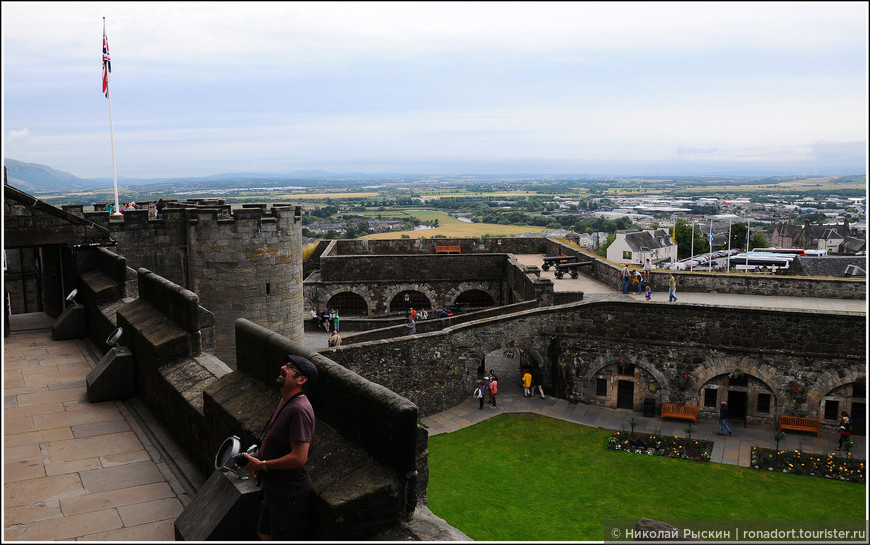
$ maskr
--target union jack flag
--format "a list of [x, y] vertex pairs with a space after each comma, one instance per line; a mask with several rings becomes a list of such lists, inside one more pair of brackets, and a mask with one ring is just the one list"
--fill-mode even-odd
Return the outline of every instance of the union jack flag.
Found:
[[111, 70], [111, 63], [108, 43], [104, 26], [103, 38], [102, 55], [102, 91], [108, 99], [109, 94], [109, 82]]

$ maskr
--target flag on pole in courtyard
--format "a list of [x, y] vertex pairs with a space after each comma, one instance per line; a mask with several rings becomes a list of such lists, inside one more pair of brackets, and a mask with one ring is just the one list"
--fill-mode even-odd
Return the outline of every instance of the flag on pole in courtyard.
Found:
[[712, 250], [713, 244], [713, 227], [712, 220], [710, 225], [709, 240], [709, 245], [711, 250]]
[[750, 232], [749, 228], [749, 224], [747, 222], [747, 227], [745, 239], [745, 247], [748, 252], [749, 246], [749, 236]]
[[103, 41], [102, 52], [102, 91], [107, 98], [109, 94], [109, 82], [111, 70], [111, 63], [109, 49], [105, 27], [105, 19], [104, 21]]

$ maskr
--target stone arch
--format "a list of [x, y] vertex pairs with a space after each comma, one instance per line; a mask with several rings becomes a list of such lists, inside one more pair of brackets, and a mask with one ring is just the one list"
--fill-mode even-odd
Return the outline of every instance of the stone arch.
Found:
[[492, 296], [486, 291], [479, 289], [470, 289], [459, 294], [454, 301], [454, 305], [459, 306], [468, 306], [474, 308], [491, 307], [495, 305], [495, 302]]
[[856, 364], [844, 369], [833, 370], [827, 369], [819, 373], [815, 381], [808, 385], [808, 400], [811, 399], [820, 403], [821, 399], [829, 392], [839, 387], [859, 380], [866, 377], [866, 370], [864, 365]]
[[866, 368], [860, 364], [854, 364], [848, 367], [837, 369], [826, 368], [820, 372], [814, 381], [807, 385], [807, 409], [810, 414], [814, 414], [821, 420], [824, 415], [822, 409], [822, 404], [825, 397], [830, 396], [833, 391], [839, 388], [866, 378]]
[[[697, 397], [700, 410], [710, 417], [717, 418], [720, 401], [730, 401], [730, 392], [745, 392], [746, 404], [744, 417], [752, 421], [764, 422], [774, 418], [783, 406], [782, 400], [783, 392], [781, 372], [772, 366], [764, 362], [762, 354], [724, 354], [718, 351], [713, 351], [694, 372], [698, 376]], [[705, 403], [705, 391], [709, 388], [721, 389], [728, 394], [728, 399], [724, 399], [717, 393], [718, 400], [715, 407], [708, 407]], [[746, 384], [733, 384], [734, 378], [728, 377], [734, 371], [739, 371], [748, 378]], [[761, 394], [770, 396], [770, 403], [767, 413], [758, 409]]]
[[[661, 389], [662, 396], [670, 396], [670, 386], [664, 374], [653, 364], [646, 358], [638, 358], [632, 363], [637, 367], [642, 369], [652, 375]], [[589, 387], [596, 374], [600, 374], [605, 367], [618, 363], [620, 356], [615, 356], [609, 353], [600, 356], [595, 360], [594, 367], [590, 367], [585, 379], [586, 385]]]
[[[639, 411], [646, 399], [654, 399], [657, 403], [668, 402], [672, 397], [673, 393], [670, 384], [663, 372], [649, 358], [644, 356], [629, 358], [608, 352], [596, 356], [589, 365], [581, 383], [581, 388], [589, 399], [597, 399], [599, 404], [602, 400], [605, 406], [618, 407], [620, 397], [618, 390], [614, 390], [616, 382], [612, 382], [604, 401], [595, 392], [597, 388], [597, 381], [602, 375], [608, 376], [614, 381], [619, 381], [621, 376], [626, 380], [631, 380], [634, 384], [635, 392], [632, 398], [632, 410]], [[642, 372], [629, 375], [611, 375], [605, 369], [619, 365], [624, 359]], [[655, 392], [649, 390], [650, 384], [655, 384]], [[645, 386], [647, 391], [641, 390]]]
[[363, 296], [352, 291], [341, 291], [331, 296], [327, 301], [326, 308], [328, 309], [337, 308], [342, 316], [368, 316], [370, 312], [368, 302]]
[[462, 282], [444, 294], [444, 298], [445, 306], [456, 306], [458, 298], [465, 292], [474, 290], [482, 292], [488, 295], [493, 301], [494, 306], [499, 299], [499, 294], [493, 291], [493, 290], [482, 287], [479, 282]]
[[[398, 286], [390, 293], [386, 299], [386, 310], [391, 313], [398, 312], [404, 312], [412, 307], [416, 309], [423, 308], [430, 309], [434, 300], [434, 295], [431, 290], [425, 287], [416, 285], [412, 286], [407, 284]], [[409, 293], [410, 299], [406, 304], [403, 298], [405, 293]]]

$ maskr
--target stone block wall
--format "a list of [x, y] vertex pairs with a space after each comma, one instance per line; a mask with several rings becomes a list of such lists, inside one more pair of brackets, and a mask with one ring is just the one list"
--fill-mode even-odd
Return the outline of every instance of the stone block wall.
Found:
[[[866, 279], [828, 278], [808, 278], [796, 276], [673, 271], [653, 270], [651, 283], [654, 291], [668, 291], [668, 274], [673, 274], [676, 280], [678, 291], [756, 295], [772, 295], [840, 299], [867, 299]], [[573, 255], [578, 257], [578, 261], [593, 261], [591, 266], [581, 268], [581, 273], [591, 277], [602, 283], [621, 289], [621, 266], [611, 263], [588, 251], [574, 248], [548, 238], [546, 255]]]
[[184, 203], [171, 203], [163, 210], [163, 219], [148, 219], [147, 209], [127, 211], [119, 221], [103, 211], [85, 212], [85, 217], [106, 228], [118, 243], [115, 250], [133, 266], [146, 268], [174, 283], [181, 285], [197, 294], [203, 307], [215, 309], [215, 341], [218, 357], [234, 366], [234, 320], [243, 316], [297, 341], [302, 340], [304, 312], [302, 282], [301, 207], [283, 204], [247, 206], [230, 214], [230, 207], [219, 201], [196, 201]]
[[[651, 376], [643, 385], [655, 383], [658, 401], [696, 401], [704, 385], [740, 367], [765, 384], [776, 402], [773, 411], [789, 410], [809, 415], [819, 414], [821, 399], [837, 387], [860, 378], [864, 365], [866, 317], [844, 314], [791, 312], [745, 308], [720, 308], [691, 305], [641, 304], [626, 302], [595, 303], [573, 303], [478, 320], [430, 333], [388, 341], [373, 341], [325, 351], [331, 358], [352, 370], [399, 393], [418, 405], [422, 415], [434, 414], [464, 400], [475, 382], [477, 366], [489, 352], [510, 347], [520, 348], [543, 370], [545, 390], [571, 401], [605, 404], [609, 401], [594, 396], [595, 379], [608, 365], [612, 369], [623, 357]], [[788, 385], [795, 380], [807, 388], [806, 400], [788, 400]], [[679, 376], [689, 374], [695, 389], [679, 387]]]

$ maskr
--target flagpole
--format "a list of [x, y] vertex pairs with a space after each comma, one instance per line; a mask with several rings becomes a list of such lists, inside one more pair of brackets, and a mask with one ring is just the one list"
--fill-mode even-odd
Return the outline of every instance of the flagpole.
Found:
[[747, 214], [746, 218], [747, 220], [747, 229], [745, 243], [745, 264], [748, 272], [748, 254], [749, 250], [750, 228], [750, 219]]
[[[114, 187], [115, 207], [114, 215], [121, 216], [119, 199], [116, 165], [114, 140], [113, 121], [110, 84], [109, 86], [108, 83], [109, 77], [107, 72], [106, 77], [106, 96], [108, 100], [110, 124], [110, 137], [112, 158]], [[108, 50], [105, 27], [105, 17], [103, 17], [104, 29], [103, 27], [104, 47], [105, 50], [104, 57], [109, 54]], [[104, 58], [104, 63], [106, 62]]]
[[729, 225], [728, 248], [728, 252], [726, 260], [726, 274], [730, 272], [730, 265], [731, 247], [732, 225], [732, 221], [733, 220], [729, 219]]
[[691, 261], [694, 257], [694, 234], [695, 222], [693, 221], [692, 229], [691, 242], [691, 252], [690, 259]]
[[109, 88], [107, 96], [109, 106], [110, 128], [110, 134], [112, 157], [115, 205], [115, 211], [114, 215], [121, 215], [119, 204], [119, 197], [117, 177], [114, 140], [113, 127], [113, 122], [111, 100], [111, 92]]

